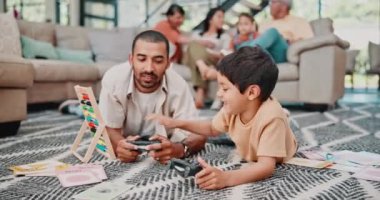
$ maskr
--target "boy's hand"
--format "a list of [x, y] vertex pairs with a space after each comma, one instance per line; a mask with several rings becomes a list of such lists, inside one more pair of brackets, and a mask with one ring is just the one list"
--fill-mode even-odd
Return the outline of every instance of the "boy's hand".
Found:
[[148, 120], [155, 120], [159, 122], [159, 123], [167, 128], [177, 128], [176, 125], [175, 120], [169, 117], [158, 114], [148, 114], [145, 119]]
[[119, 141], [117, 145], [116, 152], [117, 157], [120, 161], [125, 162], [134, 162], [136, 161], [138, 156], [140, 153], [137, 151], [136, 150], [135, 145], [134, 145], [128, 142], [130, 141], [134, 141], [138, 139], [140, 137], [138, 136], [128, 136], [124, 141], [124, 139]]
[[221, 170], [211, 166], [205, 162], [202, 158], [198, 157], [198, 161], [201, 166], [204, 169], [195, 175], [196, 180], [196, 184], [198, 184], [199, 188], [208, 190], [212, 190], [221, 189], [227, 186], [228, 174], [225, 173]]
[[174, 157], [180, 157], [176, 155], [182, 154], [181, 155], [183, 154], [183, 149], [178, 149], [182, 147], [177, 146], [179, 145], [182, 146], [182, 144], [176, 144], [171, 142], [168, 138], [159, 135], [155, 135], [148, 139], [153, 140], [157, 140], [161, 142], [157, 144], [151, 144], [146, 147], [149, 152], [149, 156], [158, 161], [162, 164], [167, 164], [170, 159]]

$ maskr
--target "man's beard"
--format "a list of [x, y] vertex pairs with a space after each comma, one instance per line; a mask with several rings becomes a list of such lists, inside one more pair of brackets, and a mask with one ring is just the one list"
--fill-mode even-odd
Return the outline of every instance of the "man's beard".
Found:
[[151, 72], [143, 72], [141, 73], [140, 74], [140, 78], [141, 79], [137, 80], [141, 86], [148, 89], [151, 88], [156, 87], [160, 82], [159, 80], [158, 82], [158, 77], [155, 73]]

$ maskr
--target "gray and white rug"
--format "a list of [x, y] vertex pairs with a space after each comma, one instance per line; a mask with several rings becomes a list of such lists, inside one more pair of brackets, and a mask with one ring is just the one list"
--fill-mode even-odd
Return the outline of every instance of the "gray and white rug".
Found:
[[[183, 178], [165, 166], [146, 158], [136, 163], [128, 164], [105, 159], [96, 153], [90, 162], [99, 163], [103, 165], [110, 181], [119, 179], [132, 186], [124, 192], [120, 199], [263, 199], [378, 199], [380, 195], [380, 182], [362, 180], [352, 177], [350, 173], [331, 169], [317, 169], [283, 164], [277, 166], [275, 173], [271, 178], [261, 181], [215, 191], [207, 191], [197, 188], [193, 178]], [[50, 159], [55, 159], [67, 163], [76, 164], [81, 162], [70, 153], [69, 149], [83, 121], [74, 116], [62, 115], [54, 110], [30, 114], [27, 120], [22, 123], [18, 136], [0, 139], [0, 199], [69, 199], [73, 196], [95, 186], [97, 184], [66, 188], [63, 188], [56, 177], [14, 177], [7, 168], [12, 165], [17, 165]], [[291, 110], [290, 123], [300, 145], [299, 150], [304, 150], [314, 148], [318, 146], [326, 150], [340, 150], [367, 151], [380, 154], [380, 104], [346, 104], [334, 110], [323, 113]], [[227, 169], [239, 168], [239, 163], [233, 146], [225, 145], [226, 141], [212, 138], [204, 150], [198, 154], [205, 158], [210, 164]], [[201, 115], [210, 117], [216, 112], [208, 111], [202, 111]], [[87, 149], [83, 148], [79, 151], [82, 153]], [[89, 142], [90, 138], [86, 137], [85, 141]]]

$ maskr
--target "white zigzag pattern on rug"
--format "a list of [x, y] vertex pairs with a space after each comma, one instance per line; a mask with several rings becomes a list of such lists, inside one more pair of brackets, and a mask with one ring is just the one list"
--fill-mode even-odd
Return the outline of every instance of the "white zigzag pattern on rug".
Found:
[[[118, 179], [132, 186], [117, 199], [248, 199], [374, 199], [379, 195], [380, 183], [353, 178], [350, 173], [340, 171], [324, 169], [316, 169], [291, 165], [278, 165], [274, 175], [266, 180], [217, 191], [207, 191], [199, 189], [195, 184], [193, 177], [184, 179], [172, 170], [168, 170], [167, 166], [162, 165], [144, 157], [141, 161], [129, 164], [107, 160], [96, 152], [89, 162], [103, 164], [109, 181]], [[0, 139], [0, 199], [68, 199], [74, 195], [93, 187], [95, 185], [86, 185], [68, 188], [63, 188], [56, 177], [14, 177], [6, 167], [54, 158], [65, 163], [76, 164], [81, 162], [70, 153], [70, 147], [81, 125], [81, 120], [73, 116], [62, 115], [55, 111], [46, 111], [29, 115], [27, 120], [22, 122], [20, 132], [17, 136]], [[380, 105], [368, 104], [346, 104], [337, 109], [323, 113], [314, 112], [310, 113], [300, 112], [291, 115], [290, 120], [291, 126], [297, 138], [301, 150], [310, 149], [320, 147], [325, 150], [340, 150], [367, 151], [380, 154]], [[221, 137], [217, 139], [211, 139], [204, 150], [195, 155], [191, 159], [201, 156], [211, 164], [226, 170], [238, 168], [242, 165], [236, 159], [236, 153], [233, 146], [221, 145], [226, 143], [226, 137]], [[201, 111], [208, 117], [212, 116], [212, 111]], [[91, 138], [87, 135], [83, 142], [88, 144]], [[85, 146], [79, 149], [79, 153], [83, 154], [86, 150]]]

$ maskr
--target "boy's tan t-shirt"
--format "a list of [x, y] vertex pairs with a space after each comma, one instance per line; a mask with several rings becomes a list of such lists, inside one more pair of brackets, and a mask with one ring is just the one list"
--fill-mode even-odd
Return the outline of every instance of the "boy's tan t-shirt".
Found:
[[252, 120], [245, 124], [242, 123], [239, 115], [227, 115], [222, 108], [217, 115], [213, 119], [212, 124], [215, 129], [221, 132], [227, 132], [235, 144], [238, 152], [246, 161], [257, 161], [258, 157], [263, 156], [281, 158], [285, 161], [293, 157], [297, 149], [297, 143], [292, 131], [289, 126], [287, 118], [281, 106], [277, 100], [271, 97], [262, 104]]

